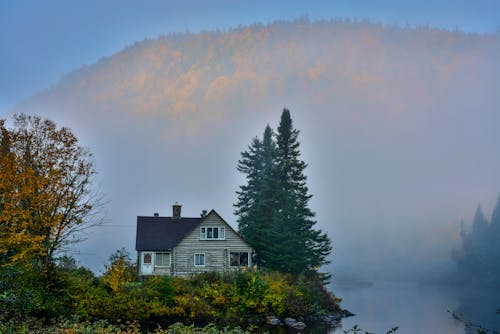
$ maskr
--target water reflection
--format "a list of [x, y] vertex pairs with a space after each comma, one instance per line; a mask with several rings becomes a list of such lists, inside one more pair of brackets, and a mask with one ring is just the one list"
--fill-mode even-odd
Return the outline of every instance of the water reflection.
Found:
[[337, 283], [332, 288], [335, 294], [343, 299], [342, 307], [347, 309], [356, 314], [356, 316], [344, 319], [338, 328], [328, 328], [320, 324], [309, 324], [304, 331], [299, 331], [283, 326], [267, 329], [270, 333], [283, 334], [301, 333], [308, 334], [341, 334], [357, 325], [362, 329], [361, 333], [368, 331], [372, 333], [385, 333], [395, 326], [399, 327], [396, 333], [407, 334], [437, 333], [442, 334], [476, 334], [480, 324], [489, 333], [500, 330], [500, 313], [495, 313], [500, 307], [500, 291], [493, 289], [478, 289], [468, 290], [438, 286], [424, 286], [414, 283], [377, 282], [372, 285], [365, 284]]
[[356, 287], [339, 284], [335, 285], [333, 289], [335, 293], [343, 299], [343, 307], [358, 315], [342, 320], [342, 328], [333, 330], [329, 333], [341, 333], [345, 330], [351, 328], [355, 325], [359, 325], [364, 330], [377, 333], [385, 333], [394, 326], [399, 326], [398, 333], [436, 333], [451, 334], [464, 333], [464, 327], [463, 323], [452, 317], [450, 311], [455, 310], [459, 305], [459, 300], [449, 289], [445, 289], [420, 285], [413, 283], [376, 282], [371, 286]]
[[473, 289], [463, 289], [459, 294], [459, 306], [453, 311], [452, 315], [457, 318], [462, 320], [465, 324], [465, 334], [476, 334], [478, 328], [482, 328], [487, 332], [500, 331], [500, 293], [499, 289], [489, 288], [477, 288]]

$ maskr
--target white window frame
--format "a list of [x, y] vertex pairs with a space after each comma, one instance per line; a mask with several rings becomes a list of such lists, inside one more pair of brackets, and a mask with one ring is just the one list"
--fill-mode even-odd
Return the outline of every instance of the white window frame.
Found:
[[[225, 227], [221, 226], [207, 226], [203, 227], [200, 227], [200, 240], [225, 240]], [[214, 238], [214, 232], [217, 231], [217, 238]]]
[[[231, 268], [246, 268], [250, 267], [250, 252], [246, 251], [230, 251], [228, 255], [229, 257], [229, 261], [228, 261]], [[246, 253], [247, 255], [247, 264], [246, 266], [242, 266], [240, 263], [240, 259], [241, 253]], [[231, 262], [231, 254], [234, 253], [238, 254], [238, 265], [236, 266], [232, 265]]]
[[[206, 258], [205, 253], [195, 253], [193, 257], [193, 263], [195, 267], [205, 267], [206, 263]], [[203, 259], [203, 264], [197, 264], [197, 263], [196, 259], [198, 255], [199, 259]]]
[[[171, 253], [167, 252], [156, 252], [155, 255], [154, 266], [157, 268], [169, 268], [171, 265]], [[168, 255], [168, 265], [157, 265], [157, 261], [158, 257], [159, 254], [164, 255]]]

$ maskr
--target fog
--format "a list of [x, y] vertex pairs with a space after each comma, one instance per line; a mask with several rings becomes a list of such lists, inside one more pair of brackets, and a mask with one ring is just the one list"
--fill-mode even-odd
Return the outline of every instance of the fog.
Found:
[[500, 121], [500, 64], [498, 60], [500, 41], [498, 35], [468, 34], [429, 28], [404, 28], [359, 22], [299, 20], [195, 34], [177, 34], [139, 42], [110, 57], [70, 73], [54, 86], [15, 107], [12, 112], [28, 112], [52, 118], [60, 125], [71, 127], [80, 139], [95, 155], [99, 175], [96, 181], [108, 199], [107, 224], [89, 231], [87, 240], [75, 249], [75, 255], [83, 265], [99, 272], [113, 250], [124, 247], [134, 255], [136, 215], [170, 215], [173, 202], [181, 202], [183, 216], [198, 216], [203, 209], [214, 209], [235, 228], [236, 222], [232, 206], [236, 199], [235, 191], [244, 180], [235, 169], [239, 155], [256, 135], [261, 136], [266, 124], [276, 128], [282, 108], [289, 107], [295, 127], [299, 129], [302, 157], [309, 164], [306, 170], [310, 192], [313, 196], [309, 206], [316, 214], [318, 227], [328, 232], [333, 244], [332, 262], [327, 268], [335, 278], [384, 279], [415, 279], [451, 268], [450, 250], [459, 243], [460, 219], [470, 222], [478, 203], [490, 214], [500, 188], [500, 132], [496, 129]]

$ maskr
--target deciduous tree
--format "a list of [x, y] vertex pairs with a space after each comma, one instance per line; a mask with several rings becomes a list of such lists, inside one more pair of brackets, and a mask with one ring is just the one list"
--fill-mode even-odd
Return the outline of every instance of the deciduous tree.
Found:
[[103, 281], [111, 288], [113, 292], [117, 293], [122, 291], [124, 284], [137, 280], [137, 268], [131, 259], [127, 251], [123, 248], [118, 250], [110, 256], [109, 260], [109, 264], [105, 265], [106, 272], [103, 276]]
[[43, 269], [53, 263], [56, 252], [64, 250], [68, 245], [82, 240], [82, 230], [101, 222], [100, 208], [102, 207], [102, 196], [91, 186], [96, 173], [93, 155], [78, 143], [77, 139], [70, 129], [64, 127], [58, 128], [53, 121], [35, 116], [21, 115], [14, 116], [12, 129], [7, 128], [4, 121], [0, 122], [1, 138], [0, 163], [0, 253], [4, 262], [11, 263], [25, 263], [34, 261]]

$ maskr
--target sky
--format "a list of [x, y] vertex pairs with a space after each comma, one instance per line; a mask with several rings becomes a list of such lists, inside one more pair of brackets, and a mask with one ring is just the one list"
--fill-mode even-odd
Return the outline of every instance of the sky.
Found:
[[145, 38], [155, 38], [159, 35], [189, 31], [195, 33], [203, 30], [226, 29], [256, 22], [267, 23], [277, 20], [289, 20], [304, 16], [314, 19], [348, 18], [367, 19], [389, 25], [413, 26], [426, 25], [452, 30], [456, 29], [473, 33], [496, 33], [500, 20], [500, 2], [495, 0], [474, 0], [400, 1], [396, 0], [312, 1], [230, 1], [226, 0], [206, 1], [147, 1], [139, 3], [133, 0], [87, 1], [66, 1], [62, 0], [34, 1], [21, 0], [17, 1], [0, 0], [0, 100], [0, 115], [5, 113], [17, 103], [55, 84], [63, 75], [84, 65], [93, 63], [103, 57], [109, 56]]
[[[405, 256], [412, 256], [420, 265], [430, 259], [449, 259], [449, 247], [458, 236], [459, 219], [469, 221], [478, 203], [482, 203], [486, 214], [490, 213], [500, 186], [497, 144], [500, 140], [494, 125], [499, 122], [496, 88], [498, 65], [487, 50], [451, 51], [451, 59], [437, 52], [428, 68], [419, 63], [441, 46], [428, 44], [425, 53], [399, 54], [398, 43], [389, 42], [369, 52], [371, 63], [350, 48], [354, 66], [341, 66], [347, 86], [339, 85], [333, 94], [320, 84], [335, 85], [339, 80], [322, 76], [321, 54], [290, 57], [291, 61], [304, 61], [310, 81], [319, 80], [309, 91], [285, 79], [294, 78], [293, 65], [283, 65], [282, 74], [277, 60], [267, 70], [273, 77], [252, 77], [244, 58], [239, 59], [240, 70], [222, 80], [198, 79], [196, 70], [161, 82], [153, 81], [155, 87], [162, 87], [181, 109], [163, 114], [147, 107], [156, 102], [163, 108], [163, 100], [153, 101], [150, 88], [137, 112], [123, 117], [114, 109], [99, 105], [91, 112], [92, 98], [100, 99], [96, 91], [70, 114], [57, 114], [59, 124], [69, 125], [95, 154], [100, 181], [108, 198], [109, 226], [90, 232], [89, 241], [83, 245], [80, 260], [97, 272], [101, 270], [111, 251], [124, 246], [133, 251], [135, 216], [157, 213], [168, 216], [172, 202], [181, 201], [185, 215], [196, 216], [203, 209], [215, 209], [234, 226], [232, 207], [236, 189], [243, 179], [234, 169], [239, 153], [268, 123], [276, 129], [280, 110], [289, 106], [296, 125], [301, 131], [300, 138], [312, 195], [311, 208], [316, 212], [320, 227], [328, 231], [334, 241], [334, 265], [360, 272], [360, 266], [378, 270], [378, 278], [390, 270], [390, 265], [406, 268]], [[80, 101], [83, 91], [78, 73], [71, 75], [68, 83], [57, 84], [65, 75], [86, 66], [81, 73], [99, 74], [100, 65], [105, 68], [102, 73], [114, 75], [104, 58], [116, 55], [119, 63], [129, 55], [123, 49], [146, 39], [155, 39], [161, 35], [219, 29], [224, 31], [257, 22], [266, 23], [306, 16], [310, 19], [365, 19], [388, 26], [427, 26], [475, 34], [495, 35], [500, 21], [500, 1], [229, 1], [147, 1], [137, 5], [136, 1], [0, 1], [0, 117], [19, 110], [18, 103], [52, 87], [61, 100]], [[251, 81], [255, 89], [242, 106], [241, 97], [250, 92], [238, 88], [243, 79]], [[195, 96], [205, 96], [219, 93], [223, 98], [211, 105]], [[275, 97], [269, 97], [261, 87], [273, 88], [279, 82]], [[105, 93], [114, 94], [118, 81], [102, 88]], [[192, 103], [204, 112], [183, 113]], [[401, 75], [390, 73], [392, 64], [398, 64]], [[197, 61], [203, 52], [187, 48]], [[320, 109], [331, 105], [324, 97], [332, 99], [334, 112]], [[268, 56], [273, 57], [283, 51], [276, 48]]]

